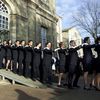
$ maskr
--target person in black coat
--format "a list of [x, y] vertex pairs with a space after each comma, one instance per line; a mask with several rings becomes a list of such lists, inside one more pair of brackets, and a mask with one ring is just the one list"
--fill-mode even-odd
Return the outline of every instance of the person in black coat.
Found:
[[52, 83], [52, 48], [51, 50], [52, 44], [51, 43], [47, 43], [46, 46], [43, 51], [43, 60], [42, 65], [43, 63], [42, 67], [43, 65], [43, 81], [42, 79], [43, 83], [53, 84]]
[[15, 45], [12, 46], [12, 71], [16, 74], [17, 73], [18, 65], [18, 49], [20, 41], [18, 40], [16, 40]]
[[[74, 87], [72, 86], [77, 87], [79, 86], [77, 86], [78, 78], [80, 77], [76, 78], [78, 76], [76, 75], [74, 82], [73, 83], [73, 78], [74, 74], [75, 74], [78, 74], [74, 72], [77, 72], [78, 68], [77, 69], [78, 65], [78, 63], [79, 57], [78, 59], [78, 54], [77, 50], [81, 49], [82, 46], [76, 46], [76, 44], [74, 40], [71, 40], [70, 42], [69, 55], [69, 62], [68, 75], [68, 88], [71, 89]], [[77, 80], [77, 81], [76, 82], [76, 80]]]
[[29, 39], [28, 44], [25, 48], [25, 60], [24, 71], [24, 75], [27, 79], [28, 78], [31, 76], [30, 72], [31, 74], [30, 70], [31, 68], [29, 67], [32, 67], [32, 63], [33, 51], [32, 44], [33, 46], [33, 42], [34, 41], [30, 40]]
[[94, 46], [96, 45], [90, 45], [90, 39], [91, 38], [88, 37], [84, 38], [83, 52], [83, 64], [84, 78], [84, 89], [86, 89], [87, 90], [91, 88], [87, 85], [89, 85], [91, 84], [87, 84], [89, 83], [88, 80], [88, 75], [92, 68], [92, 63], [93, 59], [92, 48], [96, 47]]
[[58, 85], [56, 86], [61, 87], [62, 86], [61, 83], [62, 78], [65, 71], [66, 57], [66, 51], [67, 51], [64, 47], [64, 43], [62, 42], [59, 43], [59, 48], [56, 50], [57, 54], [58, 58], [57, 56], [59, 64], [58, 67], [59, 76], [58, 79]]
[[23, 75], [23, 68], [24, 64], [25, 52], [25, 41], [23, 39], [20, 43], [20, 46], [18, 48], [18, 73], [19, 75]]
[[32, 75], [34, 81], [36, 78], [36, 80], [40, 80], [40, 71], [41, 57], [41, 43], [36, 43], [36, 44], [33, 50], [33, 58], [32, 67], [32, 71], [33, 77]]
[[6, 65], [6, 70], [7, 72], [10, 65], [10, 70], [12, 70], [12, 68], [11, 64], [12, 62], [11, 63], [12, 58], [12, 52], [11, 47], [12, 49], [11, 45], [12, 47], [12, 41], [10, 40], [8, 40], [6, 48], [6, 58], [7, 62]]
[[1, 68], [6, 66], [6, 62], [7, 61], [3, 62], [3, 58], [5, 61], [6, 55], [6, 49], [7, 41], [5, 40], [4, 39], [3, 44], [0, 45], [0, 68]]
[[96, 69], [96, 76], [95, 80], [96, 86], [96, 90], [99, 90], [100, 92], [100, 84], [99, 86], [100, 82], [100, 37], [98, 37], [97, 40], [97, 45], [95, 46], [95, 50], [97, 53], [96, 65], [95, 63], [96, 66], [95, 71]]

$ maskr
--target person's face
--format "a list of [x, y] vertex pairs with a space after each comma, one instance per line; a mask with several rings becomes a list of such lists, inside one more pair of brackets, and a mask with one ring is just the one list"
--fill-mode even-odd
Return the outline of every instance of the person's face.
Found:
[[39, 43], [38, 45], [39, 49], [41, 47], [41, 43]]
[[11, 42], [13, 41], [9, 40], [9, 44], [13, 43]]
[[20, 42], [18, 41], [17, 40], [16, 45], [19, 46]]
[[33, 44], [32, 40], [30, 43], [29, 41], [29, 46], [32, 46]]
[[22, 41], [21, 44], [23, 47], [25, 45], [25, 41]]
[[5, 45], [8, 43], [5, 41], [2, 43]]
[[64, 44], [63, 42], [61, 47], [64, 48]]
[[100, 40], [99, 39], [98, 44], [100, 44]]
[[75, 41], [71, 42], [70, 45], [74, 47], [75, 45], [76, 47], [76, 45]]
[[49, 42], [47, 45], [48, 48], [51, 48], [52, 46], [51, 42], [50, 44]]
[[90, 44], [90, 39], [88, 39], [87, 43]]

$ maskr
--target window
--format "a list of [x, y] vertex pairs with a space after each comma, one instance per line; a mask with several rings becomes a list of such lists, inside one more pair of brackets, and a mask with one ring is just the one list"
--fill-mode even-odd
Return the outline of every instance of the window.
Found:
[[47, 36], [47, 28], [43, 27], [41, 27], [41, 38], [42, 44], [42, 48], [44, 48], [47, 41], [46, 34]]
[[8, 30], [9, 28], [9, 15], [8, 10], [5, 4], [0, 0], [0, 30]]
[[47, 5], [48, 5], [49, 1], [50, 0], [40, 0]]

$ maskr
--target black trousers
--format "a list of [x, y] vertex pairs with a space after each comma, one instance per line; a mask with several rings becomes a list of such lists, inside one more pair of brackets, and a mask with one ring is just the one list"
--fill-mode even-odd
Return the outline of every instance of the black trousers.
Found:
[[36, 78], [40, 78], [40, 62], [35, 62], [37, 63], [34, 62], [32, 66], [33, 68], [32, 67], [33, 72], [32, 70], [33, 74], [33, 78], [38, 79]]
[[50, 83], [52, 83], [52, 67], [50, 66], [43, 66], [43, 82]]
[[12, 69], [14, 73], [17, 73], [17, 58], [16, 58], [14, 59], [13, 60], [13, 64], [11, 65], [13, 65]]
[[3, 64], [3, 56], [0, 56], [0, 68], [2, 68]]
[[[80, 62], [78, 62], [77, 66], [72, 65], [72, 66], [69, 67], [68, 78], [68, 85], [69, 87], [76, 86], [77, 86], [78, 82], [79, 79], [81, 75], [81, 71]], [[74, 75], [75, 75], [75, 79], [73, 80]]]
[[30, 68], [31, 62], [25, 62], [24, 71], [24, 75], [26, 78], [30, 77], [31, 73], [30, 75]]
[[19, 75], [23, 75], [23, 64], [24, 66], [23, 62], [23, 58], [21, 59], [19, 59], [18, 64], [18, 73]]

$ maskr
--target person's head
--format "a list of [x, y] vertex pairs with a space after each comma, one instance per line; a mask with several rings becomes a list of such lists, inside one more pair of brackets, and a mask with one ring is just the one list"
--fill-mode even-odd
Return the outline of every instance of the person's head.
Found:
[[52, 46], [52, 43], [48, 42], [47, 44], [46, 42], [46, 45], [50, 50]]
[[62, 42], [60, 42], [59, 45], [60, 48], [64, 48], [64, 43]]
[[7, 42], [8, 45], [11, 45], [12, 43], [11, 39], [10, 41], [9, 39]]
[[19, 46], [20, 45], [20, 41], [18, 40], [16, 40], [15, 43], [16, 46]]
[[42, 44], [39, 42], [38, 42], [34, 45], [37, 47], [41, 48]]
[[29, 40], [28, 43], [29, 46], [32, 46], [33, 45], [33, 41], [31, 40]]
[[76, 47], [74, 46], [76, 46], [76, 42], [73, 40], [70, 41], [70, 46]]
[[3, 45], [6, 45], [7, 43], [7, 41], [5, 39], [3, 42]]
[[89, 37], [85, 37], [84, 39], [84, 43], [86, 43], [90, 44], [90, 38]]
[[100, 44], [100, 37], [97, 37], [96, 43], [99, 44]]
[[25, 46], [25, 40], [22, 40], [21, 42], [21, 46]]

